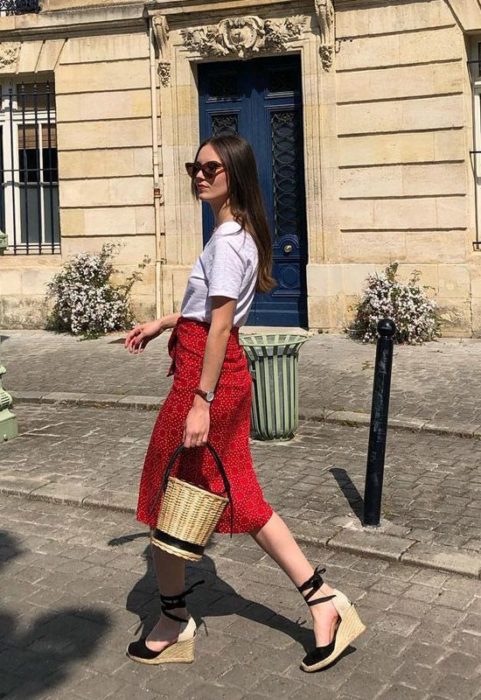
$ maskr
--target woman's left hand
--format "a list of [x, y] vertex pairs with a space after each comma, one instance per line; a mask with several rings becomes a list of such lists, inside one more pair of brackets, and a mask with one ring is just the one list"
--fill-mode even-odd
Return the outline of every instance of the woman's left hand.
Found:
[[183, 445], [187, 448], [203, 446], [207, 443], [210, 426], [210, 406], [202, 399], [203, 404], [199, 404], [195, 401], [187, 416], [186, 422], [184, 427], [183, 440]]

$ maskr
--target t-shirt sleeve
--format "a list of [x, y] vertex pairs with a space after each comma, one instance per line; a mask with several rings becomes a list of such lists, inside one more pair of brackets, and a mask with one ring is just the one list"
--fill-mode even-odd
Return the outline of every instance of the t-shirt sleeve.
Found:
[[241, 254], [237, 249], [234, 243], [227, 237], [220, 237], [215, 240], [208, 262], [206, 260], [206, 275], [208, 283], [208, 297], [218, 296], [222, 296], [233, 299], [238, 299], [240, 295], [245, 274], [245, 265]]

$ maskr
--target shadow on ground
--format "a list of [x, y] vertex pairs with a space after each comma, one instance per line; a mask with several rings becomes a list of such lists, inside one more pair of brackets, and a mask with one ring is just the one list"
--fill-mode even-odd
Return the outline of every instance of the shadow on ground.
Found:
[[[0, 609], [0, 698], [11, 700], [26, 700], [45, 696], [46, 692], [61, 686], [68, 679], [69, 665], [93, 655], [110, 625], [109, 616], [100, 608], [92, 606], [84, 607], [66, 608], [39, 615], [25, 631], [20, 631], [17, 616], [3, 606]], [[0, 567], [8, 567], [11, 561], [22, 556], [23, 552], [17, 540], [8, 532], [0, 530]]]
[[[204, 585], [195, 590], [188, 600], [188, 608], [198, 625], [204, 623], [208, 634], [209, 618], [223, 616], [236, 615], [261, 624], [289, 636], [303, 647], [306, 652], [312, 649], [315, 644], [313, 632], [303, 626], [304, 622], [294, 622], [264, 605], [244, 597], [236, 592], [234, 588], [218, 576], [215, 564], [211, 557], [205, 554], [201, 561], [197, 562], [194, 567], [188, 565], [186, 571], [186, 588], [203, 578]], [[142, 553], [146, 564], [146, 572], [128, 594], [125, 608], [139, 617], [139, 624], [136, 631], [138, 637], [145, 637], [160, 617], [160, 600], [157, 592], [152, 597], [152, 591], [158, 591], [149, 544]], [[109, 544], [117, 545], [146, 535], [138, 533], [112, 540]], [[355, 650], [350, 646], [341, 656], [346, 656]]]
[[335, 479], [339, 487], [349, 504], [350, 508], [362, 524], [363, 521], [364, 513], [364, 503], [363, 498], [355, 485], [352, 481], [349, 475], [345, 469], [334, 467], [329, 470]]

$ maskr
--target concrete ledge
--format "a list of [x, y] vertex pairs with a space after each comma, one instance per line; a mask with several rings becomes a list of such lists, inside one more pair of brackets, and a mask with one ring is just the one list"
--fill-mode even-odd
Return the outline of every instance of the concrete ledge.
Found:
[[144, 396], [113, 394], [96, 394], [69, 392], [51, 392], [46, 394], [41, 392], [27, 391], [29, 392], [15, 392], [10, 392], [15, 404], [29, 403], [30, 404], [53, 404], [58, 403], [64, 405], [106, 408], [114, 407], [126, 409], [151, 410], [157, 410], [165, 397], [153, 396]]
[[446, 547], [421, 543], [415, 543], [402, 557], [402, 561], [411, 564], [415, 564], [443, 570], [468, 576], [479, 578], [481, 574], [481, 555], [475, 552], [469, 553], [465, 553]]
[[[81, 393], [73, 392], [56, 392], [44, 393], [36, 391], [9, 391], [15, 403], [48, 404], [60, 403], [64, 405], [70, 405], [96, 407], [116, 407], [149, 411], [158, 410], [165, 397], [148, 395], [142, 396], [137, 395]], [[389, 419], [389, 429], [397, 430], [420, 431], [433, 434], [450, 435], [466, 438], [481, 439], [481, 426], [474, 424], [465, 424], [455, 421], [431, 421], [400, 415], [395, 415]], [[364, 412], [344, 411], [325, 408], [305, 409], [300, 411], [299, 419], [317, 422], [330, 422], [355, 426], [370, 426], [370, 415]]]
[[395, 536], [370, 530], [354, 531], [345, 529], [338, 532], [334, 537], [329, 540], [327, 544], [334, 548], [357, 553], [361, 551], [366, 554], [385, 559], [399, 561], [407, 550], [415, 544], [415, 540]]
[[[446, 547], [430, 545], [389, 532], [398, 533], [404, 530], [392, 524], [378, 529], [364, 528], [358, 522], [354, 530], [348, 517], [344, 526], [339, 524], [343, 518], [335, 518], [331, 521], [320, 523], [318, 528], [310, 522], [292, 518], [285, 518], [298, 542], [361, 555], [390, 560], [426, 568], [447, 571], [477, 579], [481, 578], [481, 555], [474, 553], [465, 553]], [[86, 508], [91, 507], [134, 514], [136, 510], [136, 495], [130, 492], [104, 491], [93, 493], [76, 482], [54, 482], [44, 478], [42, 483], [38, 480], [8, 472], [0, 475], [0, 493], [7, 495], [20, 496], [30, 499], [77, 506]]]

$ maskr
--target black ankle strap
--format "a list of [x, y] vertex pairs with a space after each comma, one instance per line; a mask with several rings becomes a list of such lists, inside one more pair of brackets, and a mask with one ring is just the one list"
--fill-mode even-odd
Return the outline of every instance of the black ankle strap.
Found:
[[160, 595], [161, 603], [161, 610], [164, 615], [175, 621], [182, 622], [186, 622], [186, 618], [181, 618], [168, 611], [178, 608], [182, 608], [186, 606], [185, 597], [193, 592], [194, 589], [199, 585], [203, 584], [206, 581], [202, 580], [196, 582], [188, 589], [179, 594], [172, 596]]
[[[335, 595], [332, 595], [324, 597], [311, 601], [312, 596], [320, 589], [324, 582], [322, 576], [326, 572], [326, 568], [323, 569], [319, 566], [316, 567], [312, 576], [300, 586], [298, 588], [299, 592], [303, 595], [308, 606], [311, 606], [319, 604], [335, 598]], [[307, 589], [311, 589], [307, 594], [303, 594]]]

